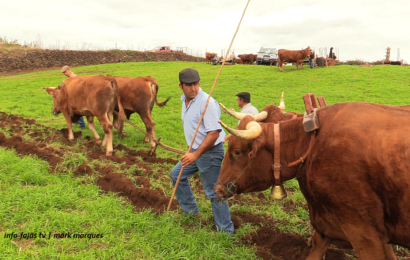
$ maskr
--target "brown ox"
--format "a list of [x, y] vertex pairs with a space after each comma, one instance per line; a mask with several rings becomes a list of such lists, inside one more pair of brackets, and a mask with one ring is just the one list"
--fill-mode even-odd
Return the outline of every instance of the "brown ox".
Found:
[[212, 53], [206, 52], [206, 64], [211, 63], [212, 65], [212, 61], [217, 55], [217, 53]]
[[[157, 81], [153, 78], [149, 76], [145, 77], [130, 78], [126, 77], [115, 77], [118, 84], [121, 103], [125, 111], [127, 119], [130, 119], [131, 114], [135, 113], [139, 114], [146, 127], [146, 135], [144, 139], [144, 144], [150, 140], [150, 150], [149, 155], [153, 155], [155, 148], [155, 144], [154, 140], [155, 136], [155, 132], [154, 123], [151, 116], [153, 107], [155, 103], [161, 107], [165, 105], [171, 97], [169, 97], [163, 102], [158, 102], [157, 97], [159, 87]], [[115, 126], [118, 130], [119, 126], [122, 130], [122, 126], [116, 125]], [[114, 123], [117, 117], [114, 113]], [[118, 105], [114, 108], [118, 111]], [[123, 134], [119, 131], [123, 135]]]
[[252, 65], [256, 59], [257, 55], [251, 54], [241, 54], [237, 56], [242, 60], [243, 64], [247, 64]]
[[[308, 150], [311, 134], [304, 131], [301, 118], [279, 123], [280, 135], [280, 155], [281, 173], [280, 178], [282, 182], [296, 177], [302, 192], [308, 203], [310, 220], [315, 230], [313, 238], [314, 245], [307, 259], [321, 260], [331, 242], [338, 245], [349, 244], [353, 247], [361, 260], [396, 260], [391, 244], [396, 244], [410, 249], [410, 173], [410, 138], [408, 134], [410, 130], [410, 111], [397, 107], [366, 103], [343, 103], [327, 106], [317, 111], [320, 127], [316, 134], [316, 141], [301, 168], [287, 165], [299, 158]], [[236, 129], [226, 128], [234, 135], [230, 140], [215, 190], [220, 196], [225, 197], [238, 193], [261, 191], [266, 190], [275, 183], [272, 170], [275, 138], [274, 133], [274, 124], [257, 124], [250, 116], [246, 116]], [[226, 189], [229, 183], [230, 190]], [[248, 140], [242, 139], [246, 136]]]
[[[68, 133], [68, 138], [70, 141], [74, 139], [72, 128], [72, 122], [77, 122], [81, 116], [86, 116], [88, 120], [88, 127], [93, 132], [96, 143], [106, 147], [106, 156], [111, 155], [113, 151], [112, 138], [112, 129], [113, 125], [110, 121], [115, 106], [119, 106], [119, 122], [114, 122], [118, 125], [122, 127], [124, 118], [124, 111], [121, 104], [116, 80], [112, 77], [99, 75], [100, 76], [88, 76], [69, 78], [57, 88], [46, 88], [47, 93], [53, 96], [54, 105], [52, 111], [55, 116], [62, 112], [67, 123]], [[98, 134], [95, 129], [94, 121], [94, 116], [97, 117], [105, 133], [102, 143]], [[123, 131], [120, 127], [119, 132]]]
[[303, 63], [304, 59], [312, 54], [311, 49], [309, 46], [305, 49], [295, 51], [293, 50], [279, 49], [278, 52], [278, 59], [279, 57], [278, 66], [280, 67], [280, 71], [283, 72], [283, 62], [296, 62], [296, 70], [298, 70], [299, 63], [301, 65], [301, 69], [303, 69]]

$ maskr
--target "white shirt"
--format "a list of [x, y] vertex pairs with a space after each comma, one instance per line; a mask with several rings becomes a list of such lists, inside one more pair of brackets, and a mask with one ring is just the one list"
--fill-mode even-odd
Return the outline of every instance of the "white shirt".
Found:
[[[256, 115], [259, 113], [257, 109], [253, 106], [252, 107], [251, 103], [249, 103], [247, 104], [241, 108], [241, 113], [245, 113], [249, 114]], [[238, 126], [240, 121], [241, 120], [238, 120]]]

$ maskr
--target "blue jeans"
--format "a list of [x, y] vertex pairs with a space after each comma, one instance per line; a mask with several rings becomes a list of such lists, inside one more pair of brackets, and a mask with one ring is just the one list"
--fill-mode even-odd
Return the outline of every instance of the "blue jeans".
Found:
[[[200, 214], [199, 209], [195, 201], [188, 178], [193, 175], [199, 170], [204, 192], [207, 197], [210, 198], [215, 222], [217, 229], [233, 234], [234, 232], [234, 228], [229, 210], [229, 206], [226, 200], [217, 200], [221, 198], [214, 192], [214, 188], [220, 173], [221, 165], [224, 155], [224, 145], [221, 143], [210, 149], [199, 157], [196, 162], [185, 167], [180, 180], [176, 193], [177, 199], [179, 204], [183, 210], [183, 215], [191, 214], [195, 216]], [[179, 162], [172, 170], [170, 174], [174, 187], [181, 168], [181, 162]], [[192, 149], [193, 152], [196, 149]]]
[[311, 59], [309, 60], [310, 68], [314, 69], [312, 68], [316, 68], [315, 67], [314, 59]]
[[78, 123], [80, 128], [85, 128], [86, 126], [84, 121], [84, 117], [82, 116], [81, 116], [77, 123]]

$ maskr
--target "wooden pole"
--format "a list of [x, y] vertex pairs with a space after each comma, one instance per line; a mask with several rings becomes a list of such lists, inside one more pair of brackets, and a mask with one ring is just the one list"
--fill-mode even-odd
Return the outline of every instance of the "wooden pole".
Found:
[[[247, 4], [244, 10], [235, 33], [233, 37], [229, 47], [219, 71], [212, 87], [204, 109], [201, 115], [197, 126], [192, 140], [187, 152], [188, 153], [190, 152], [194, 143], [196, 136], [205, 113], [214, 89], [216, 85], [228, 55], [240, 26], [243, 18], [245, 14], [247, 8], [249, 4], [250, 0], [248, 0]], [[181, 176], [184, 169], [184, 167], [181, 167], [181, 169], [171, 196], [168, 206], [167, 210], [170, 210], [170, 208], [178, 186], [180, 181]]]

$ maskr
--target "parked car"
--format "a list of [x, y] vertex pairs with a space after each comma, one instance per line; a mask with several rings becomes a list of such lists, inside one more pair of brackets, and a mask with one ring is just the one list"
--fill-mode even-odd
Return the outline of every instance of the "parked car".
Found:
[[263, 64], [270, 64], [273, 62], [272, 66], [273, 65], [275, 65], [276, 67], [278, 57], [276, 48], [269, 48], [261, 47], [258, 53], [257, 54], [256, 64], [258, 65]]
[[156, 47], [149, 51], [154, 52], [172, 52], [171, 47], [172, 46], [158, 46]]

